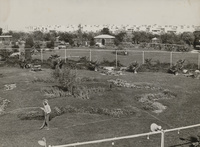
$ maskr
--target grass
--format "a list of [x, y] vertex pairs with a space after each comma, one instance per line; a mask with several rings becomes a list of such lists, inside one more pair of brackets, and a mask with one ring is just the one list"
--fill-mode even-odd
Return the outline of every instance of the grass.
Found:
[[[128, 56], [120, 55], [117, 56], [117, 60], [119, 60], [121, 64], [125, 65], [123, 66], [128, 66], [134, 61], [136, 61], [141, 64], [143, 61], [143, 51], [145, 51], [144, 54], [144, 58], [147, 59], [152, 59], [152, 61], [156, 61], [158, 60], [162, 63], [170, 63], [170, 52], [157, 52], [149, 50], [145, 50], [141, 48], [136, 49], [138, 50], [133, 49], [130, 51]], [[104, 60], [105, 59], [109, 61], [112, 61], [116, 59], [116, 55], [112, 53], [113, 52], [108, 50], [100, 51], [95, 49], [91, 49], [91, 58], [93, 61], [97, 61], [100, 62]], [[185, 59], [188, 63], [193, 63], [198, 64], [198, 54], [190, 53], [185, 53], [180, 52], [176, 53], [173, 53], [172, 56], [173, 56], [172, 61], [174, 63], [181, 59]], [[67, 58], [74, 60], [79, 60], [81, 56], [82, 57], [87, 57], [89, 60], [90, 52], [89, 50], [78, 49], [80, 50], [66, 50], [66, 54]], [[65, 58], [65, 50], [56, 50], [52, 51], [45, 51], [43, 54], [43, 58], [44, 60], [49, 58], [52, 54], [55, 54], [60, 55], [61, 58]], [[41, 59], [41, 55], [42, 54], [38, 53], [37, 54], [32, 57], [34, 58]]]
[[[177, 76], [165, 73], [158, 73], [144, 72], [136, 74], [125, 72], [125, 75], [121, 75], [117, 77], [113, 76], [106, 76], [102, 75], [98, 72], [83, 70], [77, 71], [77, 76], [83, 79], [82, 83], [86, 84], [89, 88], [96, 87], [104, 87], [105, 91], [92, 94], [90, 99], [78, 99], [71, 96], [59, 97], [49, 99], [49, 103], [52, 109], [70, 106], [79, 110], [85, 108], [82, 113], [66, 113], [55, 118], [50, 121], [50, 130], [37, 130], [42, 124], [42, 120], [20, 120], [17, 116], [18, 113], [23, 112], [21, 108], [38, 107], [42, 107], [42, 101], [45, 97], [41, 90], [43, 87], [54, 86], [58, 84], [50, 81], [51, 69], [44, 69], [39, 72], [33, 72], [27, 69], [14, 68], [8, 67], [0, 67], [0, 74], [4, 76], [0, 78], [0, 96], [10, 101], [5, 112], [9, 112], [20, 109], [15, 113], [11, 113], [1, 116], [0, 117], [0, 137], [0, 146], [10, 147], [21, 146], [30, 146], [37, 147], [38, 145], [37, 141], [46, 136], [47, 144], [56, 145], [99, 139], [144, 133], [150, 131], [150, 124], [154, 122], [160, 125], [165, 129], [195, 124], [199, 123], [198, 113], [200, 110], [199, 105], [200, 101], [199, 96], [199, 80], [192, 79], [181, 75]], [[163, 89], [169, 89], [169, 92], [165, 91], [165, 95], [176, 94], [176, 97], [171, 99], [161, 99], [157, 101], [167, 107], [162, 113], [158, 114], [148, 111], [144, 111], [140, 102], [138, 101], [137, 96], [150, 93], [155, 94], [161, 92], [161, 89], [140, 88], [140, 89], [113, 86], [111, 90], [107, 81], [111, 79], [121, 79], [130, 83], [149, 83]], [[160, 135], [152, 135], [148, 141], [145, 137], [116, 141], [114, 146], [123, 147], [121, 146], [142, 147], [150, 146], [154, 147], [160, 145]], [[165, 137], [166, 141], [164, 145], [169, 146], [180, 144], [183, 142], [178, 138], [182, 137], [184, 138], [199, 133], [199, 129], [189, 129], [182, 131], [178, 136], [177, 132], [167, 133]], [[104, 108], [106, 110], [127, 110], [127, 108], [137, 108], [135, 114], [122, 117], [113, 117], [109, 115], [99, 115], [99, 113], [91, 113], [91, 108], [95, 108], [92, 112], [96, 112], [96, 110]], [[4, 91], [4, 84], [16, 83], [16, 88], [9, 91]], [[111, 146], [111, 142], [89, 145], [86, 147], [98, 147]]]

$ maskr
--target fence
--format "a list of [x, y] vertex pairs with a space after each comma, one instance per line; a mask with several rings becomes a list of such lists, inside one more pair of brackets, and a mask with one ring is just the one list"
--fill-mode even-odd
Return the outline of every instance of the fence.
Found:
[[198, 53], [184, 52], [177, 52], [157, 51], [150, 51], [130, 50], [126, 50], [126, 52], [122, 50], [118, 50], [92, 49], [70, 49], [50, 50], [46, 51], [46, 50], [41, 49], [40, 53], [36, 53], [33, 57], [34, 58], [40, 59], [42, 61], [47, 59], [53, 54], [57, 54], [66, 61], [66, 59], [70, 59], [75, 60], [79, 59], [81, 57], [86, 57], [91, 61], [96, 61], [100, 62], [104, 60], [113, 61], [115, 60], [116, 67], [118, 66], [118, 62], [119, 60], [122, 65], [126, 66], [131, 65], [129, 64], [135, 61], [136, 61], [141, 64], [145, 64], [145, 59], [152, 59], [152, 61], [157, 62], [170, 63], [170, 66], [175, 63], [179, 60], [181, 59], [185, 59], [187, 63], [193, 63], [198, 65], [198, 68], [200, 68], [200, 54]]
[[140, 137], [145, 136], [147, 136], [147, 139], [149, 139], [149, 136], [152, 135], [157, 134], [161, 134], [161, 138], [160, 147], [164, 147], [165, 145], [165, 134], [169, 132], [178, 131], [178, 135], [179, 133], [179, 131], [182, 130], [196, 127], [200, 127], [200, 124], [195, 124], [197, 125], [193, 125], [182, 127], [176, 128], [165, 130], [154, 132], [145, 133], [141, 134], [132, 135], [128, 136], [124, 136], [120, 137], [110, 138], [99, 140], [90, 141], [86, 142], [75, 143], [63, 145], [51, 146], [50, 144], [49, 147], [72, 147], [84, 145], [94, 144], [99, 143], [108, 142], [112, 142], [112, 146], [116, 145], [112, 141], [127, 139]]
[[53, 49], [40, 49], [40, 51], [37, 51], [33, 53], [32, 58], [34, 59], [38, 59], [42, 61], [47, 60], [52, 54], [56, 54], [60, 56], [67, 63], [67, 59], [76, 60], [80, 59], [82, 57], [87, 57], [89, 61], [96, 61], [100, 62], [104, 60], [112, 61], [116, 61], [115, 62], [116, 67], [118, 67], [118, 62], [119, 60], [121, 64], [125, 66], [129, 66], [132, 62], [136, 61], [141, 64], [145, 64], [145, 59], [152, 59], [152, 61], [157, 62], [166, 63], [170, 63], [170, 66], [175, 63], [179, 60], [181, 59], [185, 59], [187, 63], [191, 63], [199, 65], [198, 66], [199, 69], [200, 67], [200, 53], [182, 52], [178, 52], [158, 51], [151, 51], [145, 50], [147, 51], [133, 50], [127, 50], [125, 51], [121, 50], [117, 50], [97, 49], [61, 49], [57, 50]]

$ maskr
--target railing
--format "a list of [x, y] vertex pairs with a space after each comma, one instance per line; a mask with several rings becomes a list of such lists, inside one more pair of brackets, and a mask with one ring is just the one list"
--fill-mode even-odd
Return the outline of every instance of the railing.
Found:
[[135, 138], [138, 137], [147, 136], [148, 139], [150, 135], [159, 134], [161, 134], [161, 145], [159, 146], [164, 147], [165, 139], [165, 133], [169, 132], [178, 131], [178, 134], [180, 130], [192, 128], [196, 127], [200, 127], [200, 124], [195, 124], [197, 125], [193, 125], [182, 127], [176, 128], [165, 130], [154, 132], [145, 133], [141, 134], [132, 135], [128, 136], [124, 136], [120, 137], [110, 138], [99, 140], [90, 141], [86, 142], [75, 143], [63, 145], [52, 146], [50, 144], [49, 147], [72, 147], [84, 145], [94, 144], [99, 143], [108, 142], [112, 142], [113, 147], [114, 145], [114, 143], [112, 141], [120, 140], [125, 139]]
[[145, 63], [145, 59], [151, 59], [155, 61], [159, 61], [165, 63], [169, 63], [170, 65], [171, 66], [179, 60], [181, 59], [185, 59], [190, 63], [194, 63], [198, 65], [198, 70], [200, 67], [200, 53], [182, 52], [175, 52], [163, 51], [135, 50], [125, 50], [130, 54], [127, 56], [123, 55], [123, 56], [118, 53], [125, 51], [123, 50], [117, 50], [97, 49], [56, 49], [58, 50], [52, 49], [50, 50], [40, 49], [40, 51], [36, 53], [31, 57], [34, 59], [38, 59], [42, 61], [42, 62], [47, 59], [52, 55], [50, 54], [58, 54], [67, 63], [67, 59], [71, 59], [77, 57], [84, 57], [84, 56], [88, 57], [89, 61], [94, 61], [101, 60], [101, 62], [104, 58], [110, 60], [114, 60], [116, 61], [115, 66], [118, 67], [118, 61], [127, 67], [131, 62], [136, 61], [140, 63], [140, 64], [144, 64]]
[[[103, 58], [110, 60], [114, 60], [116, 61], [115, 65], [116, 64], [115, 66], [118, 67], [118, 63], [117, 61], [120, 61], [123, 65], [128, 66], [131, 62], [136, 61], [142, 64], [146, 63], [145, 62], [145, 59], [148, 58], [148, 59], [152, 58], [152, 60], [158, 60], [161, 62], [170, 63], [170, 67], [171, 66], [179, 60], [181, 59], [185, 59], [190, 63], [194, 63], [198, 65], [198, 70], [200, 67], [200, 53], [180, 52], [157, 51], [150, 51], [130, 50], [125, 50], [130, 54], [127, 56], [123, 55], [123, 56], [118, 54], [121, 52], [123, 52], [123, 50], [116, 50], [98, 49], [62, 49], [58, 50], [55, 50], [55, 54], [56, 53], [60, 54], [61, 58], [63, 58], [66, 63], [66, 59], [68, 59], [73, 58], [78, 56], [80, 57], [87, 56], [89, 60], [89, 61], [102, 60], [103, 60]], [[40, 58], [42, 62], [44, 60], [47, 53], [45, 52], [41, 49], [41, 53]]]

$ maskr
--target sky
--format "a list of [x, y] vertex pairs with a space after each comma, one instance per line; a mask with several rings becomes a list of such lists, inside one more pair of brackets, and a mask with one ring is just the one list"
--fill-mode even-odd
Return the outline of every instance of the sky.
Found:
[[0, 0], [0, 27], [6, 25], [13, 28], [22, 28], [26, 26], [49, 25], [76, 25], [80, 24], [87, 25], [100, 25], [104, 24], [125, 25], [150, 25], [154, 24], [165, 25], [200, 25], [200, 0]]

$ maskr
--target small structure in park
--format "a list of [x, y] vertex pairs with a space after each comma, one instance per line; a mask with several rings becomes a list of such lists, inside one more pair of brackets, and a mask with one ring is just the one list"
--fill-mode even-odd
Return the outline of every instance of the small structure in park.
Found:
[[10, 44], [12, 40], [12, 36], [10, 35], [3, 35], [1, 36], [0, 37], [0, 44], [5, 44], [9, 45]]
[[95, 37], [94, 38], [97, 45], [98, 43], [99, 47], [103, 46], [112, 45], [114, 44], [114, 41], [115, 37], [110, 35], [104, 34], [103, 35], [99, 35]]
[[158, 38], [154, 37], [153, 39], [152, 37], [152, 43], [160, 43], [160, 40]]

